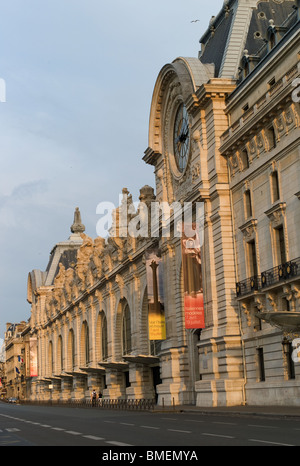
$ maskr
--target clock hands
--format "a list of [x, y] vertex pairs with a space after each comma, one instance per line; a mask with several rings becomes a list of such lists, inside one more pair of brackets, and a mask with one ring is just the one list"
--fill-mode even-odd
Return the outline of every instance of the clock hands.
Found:
[[175, 142], [178, 143], [178, 142], [183, 143], [187, 140], [189, 135], [189, 131], [188, 124], [186, 120], [183, 120], [184, 125], [182, 125], [180, 132], [180, 134], [176, 137]]
[[174, 134], [173, 139], [174, 143], [175, 157], [179, 171], [183, 173], [187, 163], [188, 154], [189, 148], [190, 134], [189, 121], [187, 112], [185, 108], [184, 104], [182, 104], [178, 111], [175, 122]]

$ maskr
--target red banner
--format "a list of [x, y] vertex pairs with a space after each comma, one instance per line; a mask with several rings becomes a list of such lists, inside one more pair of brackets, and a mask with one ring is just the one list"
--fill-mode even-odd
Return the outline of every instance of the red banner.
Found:
[[203, 290], [202, 271], [201, 250], [199, 236], [196, 228], [196, 224], [188, 225], [185, 224], [183, 229], [182, 238], [182, 264], [183, 268], [184, 290], [185, 328], [188, 329], [205, 329], [205, 316]]

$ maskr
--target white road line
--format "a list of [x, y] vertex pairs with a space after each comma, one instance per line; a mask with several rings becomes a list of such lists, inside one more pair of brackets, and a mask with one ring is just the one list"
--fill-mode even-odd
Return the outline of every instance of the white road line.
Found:
[[75, 431], [65, 431], [65, 433], [76, 436], [81, 435], [83, 434]]
[[191, 431], [179, 430], [171, 429], [169, 429], [167, 430], [171, 432], [184, 433], [188, 434], [192, 433]]
[[106, 441], [105, 443], [116, 446], [133, 446], [133, 445], [125, 443], [114, 441]]
[[48, 428], [52, 428], [52, 426], [48, 425], [42, 425], [41, 423], [41, 427]]
[[267, 444], [282, 446], [287, 446], [294, 447], [295, 445], [280, 443], [268, 441], [266, 441], [255, 439], [249, 439], [250, 442], [255, 442]]
[[57, 427], [53, 427], [50, 429], [57, 431], [64, 431], [65, 429]]
[[203, 423], [206, 421], [193, 420], [185, 419], [186, 422]]
[[97, 441], [102, 441], [106, 439], [90, 435], [83, 435], [83, 437], [89, 439]]
[[233, 439], [236, 437], [223, 435], [218, 434], [206, 433], [202, 433], [201, 435], [214, 437], [223, 438], [229, 439]]
[[20, 429], [14, 428], [6, 428], [5, 430], [8, 432], [12, 433], [15, 432], [20, 432]]
[[129, 426], [135, 426], [135, 424], [129, 423], [122, 423], [121, 421], [120, 425]]
[[248, 425], [248, 427], [262, 428], [273, 429], [278, 429], [280, 428], [276, 426], [272, 426], [258, 425]]
[[212, 422], [213, 424], [222, 425], [231, 425], [235, 426], [238, 424], [234, 423], [220, 422]]
[[160, 428], [159, 427], [145, 426], [140, 426], [141, 428], [150, 429], [156, 430], [160, 430]]

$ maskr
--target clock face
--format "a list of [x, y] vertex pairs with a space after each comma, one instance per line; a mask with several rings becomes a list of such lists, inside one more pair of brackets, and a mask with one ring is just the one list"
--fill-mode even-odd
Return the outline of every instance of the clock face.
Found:
[[175, 121], [174, 132], [174, 152], [175, 158], [177, 165], [178, 170], [182, 173], [185, 171], [187, 164], [189, 155], [190, 145], [190, 134], [188, 113], [184, 104], [181, 104], [178, 110]]

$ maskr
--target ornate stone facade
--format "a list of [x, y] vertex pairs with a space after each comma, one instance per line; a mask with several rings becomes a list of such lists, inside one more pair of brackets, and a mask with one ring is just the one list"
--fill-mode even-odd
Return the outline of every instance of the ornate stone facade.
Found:
[[[151, 106], [148, 147], [143, 160], [154, 168], [156, 189], [146, 186], [140, 192], [140, 207], [135, 211], [128, 191], [124, 188], [122, 205], [127, 207], [127, 224], [148, 215], [148, 233], [151, 220], [151, 203], [204, 203], [202, 264], [206, 329], [185, 330], [181, 240], [172, 232], [167, 238], [161, 234], [132, 236], [119, 225], [121, 209], [114, 211], [113, 234], [106, 240], [99, 237], [93, 240], [86, 235], [77, 209], [70, 239], [54, 248], [46, 272], [35, 271], [30, 274], [28, 284], [28, 300], [32, 305], [31, 332], [38, 340], [38, 377], [31, 380], [31, 399], [63, 400], [89, 398], [92, 389], [100, 390], [105, 398], [124, 399], [156, 398], [159, 404], [196, 404], [200, 406], [223, 406], [248, 404], [300, 404], [300, 368], [291, 364], [289, 348], [281, 332], [262, 322], [258, 312], [284, 305], [292, 312], [299, 309], [299, 274], [291, 272], [274, 283], [263, 272], [282, 265], [286, 275], [288, 263], [295, 272], [295, 258], [300, 257], [298, 231], [300, 227], [299, 200], [300, 169], [299, 154], [299, 104], [293, 100], [293, 82], [299, 75], [299, 1], [226, 0], [220, 14], [213, 18], [201, 41], [202, 49], [199, 58], [179, 58], [163, 67], [156, 81]], [[147, 281], [145, 262], [145, 252], [154, 247], [160, 247], [164, 269], [166, 340], [154, 343], [149, 341]], [[183, 107], [188, 117], [178, 128], [178, 115]]]

